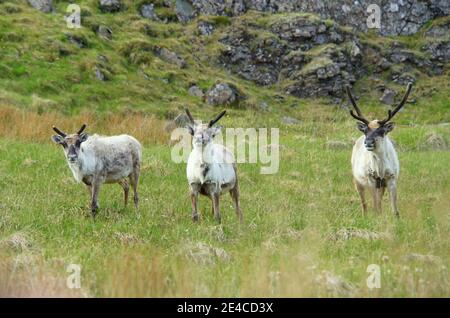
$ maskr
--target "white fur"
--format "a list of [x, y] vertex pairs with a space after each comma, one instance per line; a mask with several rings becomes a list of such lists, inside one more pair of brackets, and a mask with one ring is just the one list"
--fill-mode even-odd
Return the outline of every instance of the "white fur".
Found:
[[368, 151], [364, 145], [365, 136], [361, 136], [356, 142], [353, 148], [352, 157], [351, 159], [353, 175], [356, 181], [360, 184], [366, 187], [375, 187], [375, 182], [374, 177], [385, 178], [389, 180], [393, 178], [398, 179], [400, 167], [397, 154], [391, 141], [387, 135], [385, 137], [377, 141], [377, 145], [374, 151]]
[[[77, 163], [69, 163], [70, 168], [76, 181], [80, 183], [85, 176], [92, 176], [100, 177], [103, 182], [110, 183], [117, 182], [129, 176], [133, 170], [133, 165], [131, 158], [121, 157], [125, 154], [129, 155], [133, 150], [139, 157], [140, 162], [142, 154], [142, 148], [140, 144], [134, 137], [127, 135], [112, 136], [108, 137], [104, 136], [94, 135], [89, 137], [86, 141], [81, 144]], [[105, 167], [105, 160], [112, 162], [117, 159], [122, 161], [123, 165], [117, 166]]]
[[[232, 153], [222, 145], [211, 142], [204, 147], [198, 146], [194, 143], [194, 147], [188, 158], [187, 169], [187, 177], [189, 184], [197, 184], [212, 183], [216, 185], [218, 192], [223, 192], [228, 191], [234, 187], [236, 180], [236, 173], [234, 167], [234, 158]], [[204, 177], [202, 165], [208, 164], [209, 168], [208, 173]], [[225, 188], [221, 186], [226, 185]]]
[[[382, 210], [382, 199], [385, 189], [388, 188], [392, 211], [396, 216], [400, 216], [397, 205], [397, 181], [399, 174], [400, 167], [397, 154], [391, 141], [387, 136], [377, 138], [375, 147], [373, 151], [368, 151], [364, 144], [365, 136], [361, 136], [354, 145], [351, 162], [352, 162], [352, 170], [356, 188], [360, 195], [363, 211], [367, 212], [366, 190], [370, 191], [373, 197], [374, 206], [376, 211], [380, 213]], [[379, 177], [383, 182], [377, 187], [377, 180]]]

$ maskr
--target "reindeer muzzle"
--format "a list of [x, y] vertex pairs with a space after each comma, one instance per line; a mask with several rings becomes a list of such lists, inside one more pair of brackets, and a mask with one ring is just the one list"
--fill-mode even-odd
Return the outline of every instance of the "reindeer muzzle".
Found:
[[374, 151], [375, 147], [375, 140], [371, 139], [366, 139], [364, 143], [367, 150], [370, 151]]

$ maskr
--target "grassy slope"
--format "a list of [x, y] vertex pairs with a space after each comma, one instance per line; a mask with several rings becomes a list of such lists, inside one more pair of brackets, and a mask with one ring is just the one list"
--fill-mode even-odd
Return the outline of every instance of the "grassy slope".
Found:
[[[42, 112], [54, 110], [68, 114], [74, 114], [86, 109], [103, 112], [108, 111], [134, 109], [156, 114], [161, 118], [173, 118], [186, 104], [194, 109], [201, 109], [208, 115], [218, 111], [211, 107], [205, 106], [200, 99], [190, 96], [187, 91], [191, 83], [196, 83], [206, 90], [216, 81], [228, 81], [237, 85], [247, 97], [240, 108], [256, 109], [263, 100], [271, 106], [271, 116], [281, 113], [303, 116], [305, 111], [291, 106], [304, 105], [309, 109], [315, 108], [317, 104], [324, 105], [328, 102], [314, 99], [299, 100], [288, 96], [282, 103], [276, 99], [282, 84], [261, 88], [228, 73], [224, 70], [215, 66], [214, 60], [222, 48], [218, 41], [232, 24], [246, 25], [252, 21], [263, 26], [276, 18], [253, 12], [245, 16], [232, 19], [220, 17], [201, 17], [216, 24], [216, 30], [211, 37], [198, 36], [197, 20], [187, 25], [176, 23], [163, 24], [141, 18], [136, 9], [138, 5], [129, 1], [127, 11], [108, 15], [100, 13], [94, 0], [80, 1], [83, 14], [82, 22], [83, 28], [79, 30], [71, 30], [67, 28], [63, 19], [67, 2], [58, 0], [55, 14], [43, 14], [31, 8], [23, 1], [0, 3], [0, 52], [1, 56], [0, 71], [0, 102]], [[420, 122], [449, 122], [449, 92], [448, 73], [438, 77], [431, 78], [420, 72], [420, 77], [414, 93], [418, 100], [411, 117], [407, 113], [400, 120], [406, 122], [416, 120], [420, 116]], [[180, 54], [187, 62], [187, 68], [181, 70], [163, 61], [152, 53], [143, 53], [135, 49], [142, 46], [152, 48], [156, 46], [166, 47]], [[376, 103], [381, 94], [372, 89], [374, 84], [368, 77], [357, 85], [356, 92], [361, 92], [361, 103], [381, 117], [385, 111]], [[98, 25], [106, 25], [113, 30], [113, 41], [102, 40], [91, 30]], [[110, 75], [110, 81], [102, 82], [95, 79], [93, 69], [96, 65]], [[87, 48], [79, 48], [67, 39], [66, 34], [76, 35], [87, 42]], [[366, 41], [381, 47], [387, 47], [394, 39], [382, 41], [368, 34]], [[105, 56], [109, 62], [101, 64], [98, 55]], [[423, 38], [417, 38], [414, 42], [423, 43]], [[399, 42], [411, 43], [404, 39], [398, 38]], [[167, 8], [157, 8], [158, 13]], [[400, 92], [403, 87], [395, 86]]]
[[[349, 163], [350, 149], [329, 150], [324, 146], [328, 140], [342, 140], [348, 142], [359, 135], [346, 112], [321, 100], [298, 100], [287, 96], [284, 102], [276, 101], [277, 87], [259, 88], [212, 66], [200, 49], [212, 55], [220, 49], [216, 43], [228, 22], [222, 19], [215, 35], [210, 38], [193, 37], [195, 23], [184, 26], [174, 23], [166, 25], [141, 21], [132, 5], [127, 12], [111, 15], [97, 13], [93, 1], [79, 1], [92, 13], [85, 23], [105, 23], [114, 30], [114, 41], [99, 40], [91, 30], [67, 31], [61, 19], [66, 3], [59, 0], [56, 15], [44, 15], [20, 4], [21, 13], [0, 15], [1, 55], [0, 102], [38, 111], [56, 110], [66, 114], [77, 114], [87, 109], [98, 114], [116, 110], [136, 109], [163, 118], [173, 116], [186, 104], [207, 116], [217, 110], [186, 94], [189, 82], [197, 82], [205, 89], [217, 80], [232, 81], [249, 97], [238, 109], [233, 109], [223, 123], [229, 127], [281, 127], [281, 172], [272, 176], [260, 175], [258, 165], [243, 164], [239, 166], [245, 224], [239, 228], [229, 198], [225, 197], [222, 207], [223, 225], [218, 227], [212, 219], [208, 200], [201, 199], [202, 224], [192, 224], [183, 163], [178, 165], [170, 161], [170, 150], [165, 139], [158, 146], [150, 140], [142, 140], [145, 144], [143, 177], [140, 187], [142, 205], [139, 219], [132, 207], [122, 208], [122, 195], [118, 186], [104, 186], [100, 198], [101, 211], [95, 223], [87, 215], [87, 194], [83, 187], [74, 183], [58, 148], [48, 143], [32, 143], [9, 137], [0, 139], [0, 233], [2, 260], [11, 261], [30, 256], [38, 264], [65, 277], [66, 263], [80, 263], [83, 267], [83, 286], [91, 295], [106, 296], [315, 296], [349, 295], [370, 296], [448, 296], [449, 232], [448, 212], [450, 190], [449, 151], [422, 150], [421, 146], [429, 133], [439, 133], [448, 139], [450, 127], [436, 124], [449, 121], [449, 83], [447, 75], [431, 79], [422, 74], [413, 94], [419, 101], [407, 107], [396, 120], [401, 124], [392, 134], [398, 145], [402, 169], [399, 187], [399, 205], [402, 218], [397, 221], [390, 214], [386, 198], [384, 215], [361, 217], [357, 195], [352, 186]], [[138, 67], [121, 54], [119, 49], [136, 40], [165, 46], [181, 54], [189, 62], [186, 70], [180, 70], [151, 55], [149, 65]], [[197, 263], [188, 257], [190, 245], [198, 242], [224, 249], [231, 259], [212, 258], [215, 264]], [[390, 238], [372, 241], [357, 239], [335, 242], [328, 237], [340, 229], [352, 227], [389, 234]], [[386, 109], [377, 104], [378, 93], [370, 88], [373, 84], [368, 77], [356, 86], [368, 115], [382, 117]], [[325, 270], [340, 275], [354, 286], [353, 292], [347, 293], [343, 287], [334, 292], [313, 279]], [[91, 69], [100, 53], [109, 58], [113, 75], [111, 81], [99, 82], [93, 78]], [[371, 292], [365, 287], [366, 269], [371, 262], [382, 266], [382, 288]], [[6, 248], [5, 242], [15, 233], [23, 233], [30, 245], [21, 252]], [[90, 42], [89, 48], [79, 49], [67, 42], [63, 32], [80, 33]], [[413, 252], [438, 256], [440, 260], [432, 263], [408, 260], [405, 255]], [[303, 120], [299, 126], [280, 125], [282, 115], [289, 115]], [[270, 111], [265, 113], [254, 111], [260, 101], [269, 102]], [[150, 37], [141, 32], [143, 23], [154, 29], [156, 37]], [[64, 57], [58, 56], [59, 45], [74, 53]], [[145, 80], [138, 69], [149, 75], [151, 80]]]

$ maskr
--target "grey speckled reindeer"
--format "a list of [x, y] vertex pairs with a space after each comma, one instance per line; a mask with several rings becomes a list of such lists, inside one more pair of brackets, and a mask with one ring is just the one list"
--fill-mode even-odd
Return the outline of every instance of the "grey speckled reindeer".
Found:
[[98, 202], [98, 195], [101, 184], [106, 183], [117, 183], [121, 185], [124, 191], [125, 206], [128, 203], [129, 183], [133, 187], [135, 208], [138, 208], [138, 194], [137, 190], [140, 172], [140, 165], [142, 153], [142, 148], [139, 142], [133, 137], [128, 135], [110, 136], [89, 135], [83, 132], [86, 127], [85, 123], [75, 134], [67, 134], [53, 126], [53, 130], [58, 134], [52, 136], [52, 140], [63, 147], [66, 159], [76, 181], [84, 183], [87, 187], [91, 196], [91, 215], [95, 217], [99, 207]]
[[192, 217], [194, 221], [198, 221], [198, 195], [201, 194], [209, 197], [212, 201], [212, 210], [217, 221], [221, 223], [221, 217], [219, 207], [220, 194], [229, 192], [233, 200], [238, 219], [242, 224], [243, 216], [239, 201], [239, 187], [237, 175], [236, 165], [233, 154], [223, 145], [214, 143], [213, 139], [220, 131], [222, 127], [214, 125], [225, 114], [225, 110], [207, 124], [200, 124], [196, 123], [188, 109], [185, 110], [189, 118], [188, 130], [192, 137], [193, 149], [189, 156], [187, 166], [187, 177], [189, 185], [192, 205]]

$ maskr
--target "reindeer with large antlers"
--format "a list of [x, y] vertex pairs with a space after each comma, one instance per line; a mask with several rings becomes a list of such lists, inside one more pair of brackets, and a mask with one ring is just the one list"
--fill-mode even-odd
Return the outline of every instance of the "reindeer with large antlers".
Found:
[[349, 86], [346, 87], [347, 93], [356, 115], [353, 110], [349, 110], [352, 117], [358, 120], [357, 127], [364, 135], [359, 138], [354, 145], [351, 159], [353, 176], [356, 188], [360, 196], [363, 212], [367, 212], [367, 204], [365, 194], [366, 189], [371, 190], [373, 197], [375, 210], [381, 214], [381, 206], [382, 198], [387, 186], [390, 196], [391, 207], [395, 216], [399, 216], [399, 212], [397, 206], [397, 183], [400, 167], [397, 154], [392, 142], [387, 135], [394, 127], [394, 123], [390, 122], [397, 112], [403, 107], [407, 100], [412, 87], [412, 83], [409, 83], [405, 94], [402, 100], [394, 110], [389, 110], [387, 118], [383, 120], [377, 120], [369, 121], [363, 116], [352, 95]]
[[135, 208], [138, 208], [138, 194], [137, 190], [140, 172], [140, 165], [142, 153], [142, 148], [139, 142], [135, 138], [128, 135], [110, 136], [102, 136], [96, 135], [90, 136], [84, 132], [86, 125], [85, 123], [75, 134], [67, 134], [54, 126], [53, 129], [57, 134], [52, 136], [52, 140], [63, 147], [67, 162], [74, 177], [77, 182], [83, 182], [88, 188], [91, 198], [91, 208], [92, 216], [95, 216], [98, 209], [98, 195], [101, 184], [106, 183], [117, 183], [121, 185], [124, 191], [125, 206], [128, 203], [129, 183], [133, 186]]
[[195, 122], [193, 117], [187, 108], [186, 113], [189, 119], [187, 127], [188, 131], [193, 137], [192, 141], [193, 149], [189, 156], [187, 166], [187, 177], [189, 185], [192, 207], [192, 217], [194, 222], [198, 221], [198, 197], [199, 193], [209, 197], [212, 201], [212, 211], [217, 221], [221, 223], [221, 217], [219, 207], [219, 200], [222, 193], [229, 192], [234, 203], [236, 214], [241, 223], [243, 220], [243, 215], [240, 207], [239, 198], [239, 187], [238, 183], [236, 165], [233, 154], [223, 145], [214, 143], [213, 138], [221, 131], [221, 127], [214, 125], [226, 114], [225, 110], [207, 124], [200, 124]]

